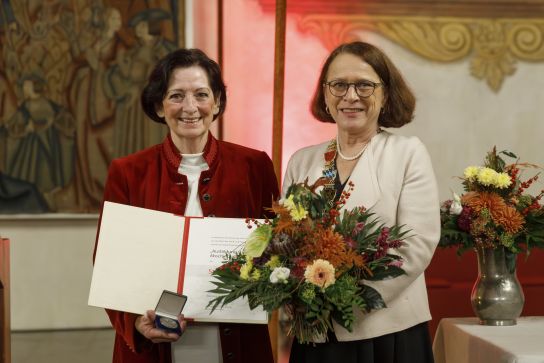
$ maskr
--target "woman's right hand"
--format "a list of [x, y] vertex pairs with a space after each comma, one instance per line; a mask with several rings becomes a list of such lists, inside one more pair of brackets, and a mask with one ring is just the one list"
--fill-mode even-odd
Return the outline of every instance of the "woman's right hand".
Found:
[[136, 319], [135, 324], [135, 328], [141, 335], [150, 340], [154, 343], [173, 342], [177, 341], [181, 336], [185, 330], [187, 326], [186, 321], [182, 314], [177, 318], [180, 323], [181, 331], [181, 335], [173, 333], [169, 333], [163, 330], [159, 329], [155, 327], [155, 312], [152, 310], [148, 310], [145, 315], [140, 316]]

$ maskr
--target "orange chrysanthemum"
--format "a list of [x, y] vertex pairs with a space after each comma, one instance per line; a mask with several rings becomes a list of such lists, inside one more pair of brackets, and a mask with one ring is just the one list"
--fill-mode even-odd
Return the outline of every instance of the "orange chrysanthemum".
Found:
[[477, 214], [484, 208], [488, 210], [494, 223], [503, 227], [506, 232], [513, 234], [519, 231], [523, 227], [524, 221], [523, 217], [514, 207], [507, 205], [505, 201], [496, 193], [482, 192], [468, 192], [461, 197], [462, 204], [471, 207]]
[[496, 224], [500, 225], [504, 228], [507, 233], [513, 234], [517, 232], [522, 228], [524, 223], [524, 219], [522, 215], [513, 207], [509, 206], [504, 206], [506, 207], [491, 214], [493, 220]]
[[499, 195], [495, 193], [483, 192], [468, 192], [461, 197], [461, 203], [470, 207], [474, 212], [479, 213], [483, 208], [488, 209], [491, 214], [493, 214], [497, 211], [500, 211], [507, 207], [507, 206], [503, 199]]
[[336, 267], [338, 276], [346, 270], [354, 266], [360, 267], [364, 267], [364, 258], [356, 251], [347, 246], [341, 235], [330, 229], [325, 229], [317, 227], [307, 238], [308, 243], [306, 243], [299, 249], [299, 255], [304, 256], [309, 259], [323, 259], [328, 261]]

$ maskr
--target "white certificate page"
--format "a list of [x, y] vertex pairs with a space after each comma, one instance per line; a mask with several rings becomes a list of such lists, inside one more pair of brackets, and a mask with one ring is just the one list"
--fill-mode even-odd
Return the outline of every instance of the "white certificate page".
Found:
[[[196, 321], [262, 323], [267, 323], [267, 313], [261, 309], [250, 310], [246, 300], [239, 299], [210, 315], [210, 309], [206, 309], [208, 302], [216, 296], [206, 291], [216, 288], [212, 283], [211, 271], [220, 266], [227, 251], [241, 250], [246, 239], [253, 230], [248, 228], [244, 218], [192, 218], [187, 222], [187, 218], [169, 213], [109, 202], [105, 202], [102, 218], [89, 296], [88, 305], [139, 314], [154, 309], [163, 290], [177, 292], [181, 268], [185, 267], [182, 292], [189, 297], [183, 311], [185, 316]], [[185, 229], [189, 227], [185, 265], [182, 259], [183, 238]]]
[[210, 282], [212, 280], [211, 271], [222, 264], [225, 252], [241, 251], [248, 236], [256, 228], [248, 229], [245, 219], [235, 218], [204, 218], [200, 219], [191, 219], [189, 233], [189, 246], [187, 254], [184, 286], [183, 292], [188, 298], [184, 312], [185, 316], [189, 316], [198, 321], [242, 322], [253, 323], [267, 323], [267, 314], [262, 308], [250, 309], [246, 299], [241, 298], [221, 308], [219, 307], [210, 315], [211, 309], [206, 308], [207, 303], [218, 295], [206, 291], [213, 290], [216, 286]]

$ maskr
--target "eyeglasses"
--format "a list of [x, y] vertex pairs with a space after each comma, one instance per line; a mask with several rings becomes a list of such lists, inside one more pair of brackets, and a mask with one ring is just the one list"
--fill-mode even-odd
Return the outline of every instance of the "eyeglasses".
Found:
[[336, 97], [342, 97], [346, 95], [350, 87], [353, 85], [357, 95], [360, 97], [365, 98], [370, 97], [375, 91], [376, 87], [383, 86], [383, 83], [377, 83], [367, 80], [360, 81], [356, 82], [347, 82], [338, 80], [334, 80], [329, 82], [325, 82], [323, 86], [327, 85], [331, 94]]

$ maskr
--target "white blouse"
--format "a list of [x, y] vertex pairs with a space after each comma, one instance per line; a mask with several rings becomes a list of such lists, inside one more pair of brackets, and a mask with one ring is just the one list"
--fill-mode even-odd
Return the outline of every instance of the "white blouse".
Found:
[[[217, 324], [208, 324], [201, 323], [189, 326], [183, 335], [176, 343], [172, 344], [173, 363], [205, 362], [216, 363], [214, 362], [222, 363], [222, 358], [220, 340], [219, 329]], [[203, 153], [198, 154], [182, 154], [182, 158], [181, 163], [178, 169], [178, 173], [186, 176], [188, 183], [188, 196], [184, 216], [202, 217], [203, 213], [198, 195], [198, 186], [201, 172], [210, 169], [203, 157]], [[188, 299], [192, 299], [189, 295]]]
[[203, 153], [199, 153], [197, 154], [182, 154], [181, 164], [178, 168], [178, 173], [186, 176], [188, 183], [188, 196], [184, 216], [203, 217], [203, 212], [201, 208], [200, 201], [198, 197], [198, 185], [201, 172], [210, 169], [203, 157]]

